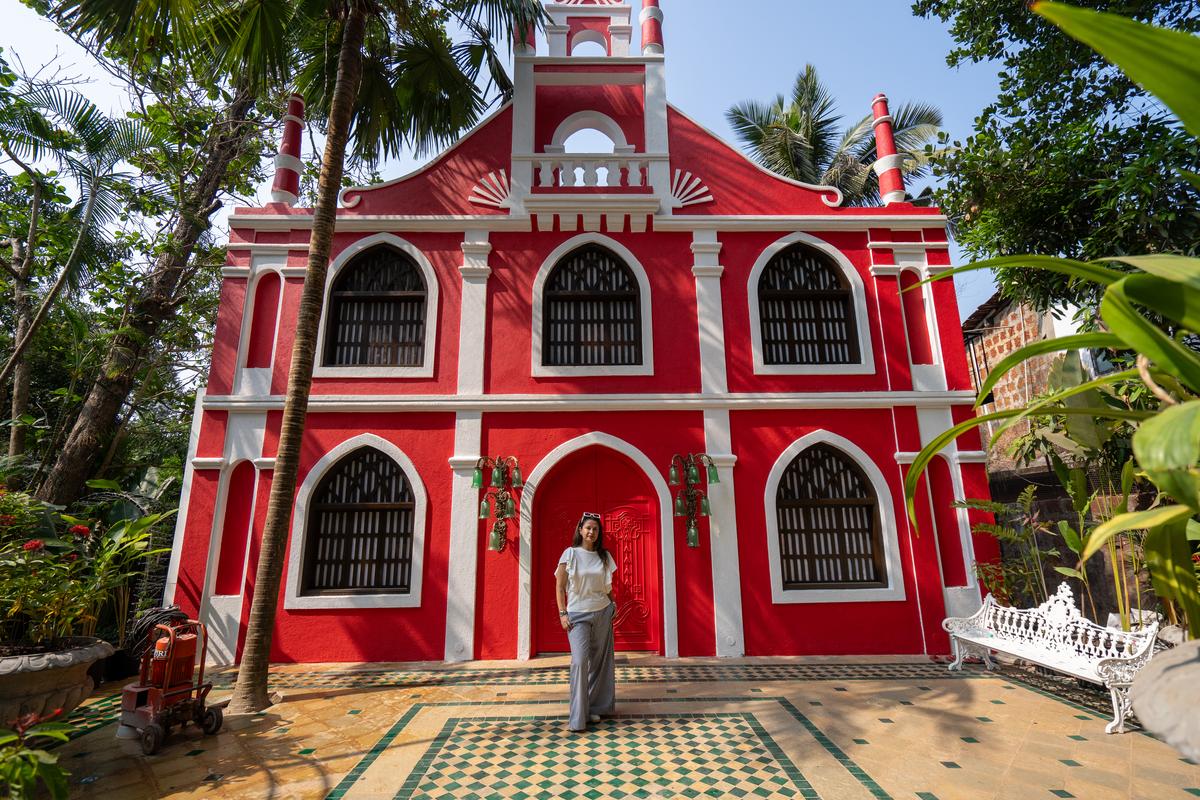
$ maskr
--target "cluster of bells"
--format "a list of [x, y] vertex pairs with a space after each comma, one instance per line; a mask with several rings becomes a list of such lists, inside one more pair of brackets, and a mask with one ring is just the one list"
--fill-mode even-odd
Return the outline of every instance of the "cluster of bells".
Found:
[[517, 518], [518, 513], [516, 503], [509, 489], [522, 489], [524, 480], [515, 459], [511, 459], [511, 464], [505, 459], [481, 459], [480, 464], [476, 466], [472, 478], [472, 487], [481, 490], [484, 486], [484, 468], [489, 461], [492, 465], [489, 491], [480, 504], [479, 520], [488, 520], [492, 515], [492, 504], [490, 500], [494, 501], [496, 519], [493, 525], [489, 541], [489, 549], [499, 552], [503, 550], [507, 539], [508, 520]]
[[[711, 508], [709, 499], [698, 487], [702, 482], [706, 485], [719, 483], [719, 476], [715, 465], [706, 455], [692, 456], [685, 457], [677, 456], [672, 460], [669, 472], [669, 485], [677, 487], [681, 486], [681, 475], [677, 462], [684, 464], [684, 478], [687, 484], [677, 492], [674, 501], [674, 516], [678, 518], [687, 517], [686, 535], [688, 547], [699, 547], [698, 517], [711, 517]], [[705, 468], [702, 474], [701, 465]]]

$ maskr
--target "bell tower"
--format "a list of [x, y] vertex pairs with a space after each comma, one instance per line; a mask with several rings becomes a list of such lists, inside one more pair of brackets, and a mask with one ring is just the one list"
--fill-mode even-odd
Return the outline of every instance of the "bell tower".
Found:
[[[671, 213], [673, 206], [668, 137], [662, 14], [658, 0], [643, 0], [639, 19], [642, 42], [633, 44], [632, 6], [620, 0], [565, 0], [544, 3], [551, 22], [546, 26], [547, 54], [539, 53], [532, 32], [519, 36], [514, 48], [516, 62], [510, 204], [513, 213], [533, 214], [539, 230], [645, 231], [651, 216]], [[567, 140], [580, 131], [599, 132], [590, 140], [612, 142], [595, 152], [576, 152]], [[581, 51], [589, 44], [602, 50], [601, 54], [585, 54]]]

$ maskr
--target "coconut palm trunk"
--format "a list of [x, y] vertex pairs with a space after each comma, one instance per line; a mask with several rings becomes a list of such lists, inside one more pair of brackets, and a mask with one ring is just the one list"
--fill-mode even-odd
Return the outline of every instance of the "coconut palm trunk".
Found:
[[362, 0], [350, 2], [339, 53], [336, 81], [329, 118], [309, 248], [309, 258], [298, 315], [278, 447], [243, 654], [229, 709], [231, 713], [255, 712], [269, 707], [268, 680], [269, 657], [283, 569], [283, 560], [298, 474], [299, 459], [311, 385], [319, 321], [323, 310], [325, 285], [336, 219], [336, 204], [340, 189], [351, 122], [362, 73], [362, 53], [368, 13]]

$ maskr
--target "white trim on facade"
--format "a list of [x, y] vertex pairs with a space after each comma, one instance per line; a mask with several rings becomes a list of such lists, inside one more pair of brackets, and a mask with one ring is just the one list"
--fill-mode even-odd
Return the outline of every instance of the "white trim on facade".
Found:
[[[239, 336], [237, 358], [234, 374], [234, 394], [256, 395], [269, 394], [278, 341], [278, 336], [287, 283], [282, 271], [286, 264], [286, 254], [282, 261], [264, 255], [254, 254], [251, 260], [251, 268], [245, 274], [247, 284], [243, 302], [243, 316]], [[254, 312], [260, 284], [272, 272], [279, 279], [279, 293], [274, 314], [274, 326], [272, 331], [271, 358], [269, 365], [264, 368], [251, 368], [246, 366], [251, 336], [253, 332]]]
[[164, 606], [174, 604], [182, 551], [188, 516], [191, 507], [190, 498], [194, 475], [196, 455], [199, 434], [203, 419], [204, 404], [206, 389], [202, 387], [197, 390], [193, 410], [193, 416], [189, 434], [187, 456], [184, 465], [183, 481], [176, 523], [164, 586], [163, 601]]
[[472, 485], [473, 472], [480, 455], [482, 431], [482, 414], [478, 412], [461, 412], [456, 415], [454, 455], [448, 461], [453, 472], [450, 517], [445, 650], [444, 659], [449, 662], [470, 660], [474, 653], [477, 572], [479, 553], [479, 521], [477, 516], [480, 491]]
[[[535, 377], [560, 377], [638, 375], [654, 375], [654, 361], [652, 305], [650, 285], [646, 271], [634, 254], [624, 246], [607, 236], [597, 233], [584, 233], [568, 240], [555, 249], [540, 266], [533, 283], [532, 316], [531, 374]], [[639, 285], [641, 322], [642, 363], [638, 365], [618, 366], [545, 366], [542, 362], [543, 301], [545, 283], [558, 262], [575, 250], [587, 244], [595, 244], [606, 248], [622, 259], [633, 274]]]
[[[759, 393], [704, 394], [668, 393], [585, 394], [572, 395], [550, 394], [492, 394], [469, 397], [452, 395], [314, 395], [309, 402], [310, 410], [316, 412], [441, 412], [474, 411], [497, 413], [572, 411], [668, 410], [698, 410], [724, 408], [734, 410], [878, 408], [902, 406], [943, 408], [950, 405], [973, 405], [977, 396], [969, 389], [933, 392], [895, 391]], [[283, 396], [249, 397], [215, 396], [204, 399], [204, 408], [208, 410], [228, 410], [236, 413], [283, 409]], [[193, 459], [194, 464], [205, 459]]]
[[[324, 309], [320, 320], [313, 378], [429, 378], [433, 376], [436, 353], [437, 333], [440, 316], [440, 293], [437, 275], [431, 263], [421, 250], [406, 240], [389, 233], [378, 233], [358, 240], [346, 248], [334, 259], [329, 268], [324, 289], [325, 297]], [[420, 269], [426, 284], [426, 308], [424, 354], [423, 364], [418, 367], [323, 366], [328, 317], [332, 310], [329, 301], [332, 286], [341, 270], [355, 257], [368, 249], [378, 245], [390, 246], [410, 256]]]
[[[655, 230], [671, 232], [703, 230], [734, 231], [863, 231], [872, 227], [885, 227], [896, 230], [944, 229], [948, 218], [942, 215], [905, 216], [856, 214], [849, 210], [845, 213], [828, 215], [693, 215], [661, 216], [655, 220]], [[364, 215], [342, 216], [337, 219], [336, 232], [460, 232], [467, 228], [500, 232], [531, 232], [533, 222], [524, 205], [514, 205], [511, 214], [466, 215]], [[261, 214], [238, 214], [230, 218], [231, 227], [239, 229], [273, 231], [306, 230], [313, 228], [313, 216], [306, 214], [277, 215]], [[229, 244], [229, 249], [243, 251], [307, 251], [308, 243], [278, 244], [261, 244], [238, 242]], [[531, 150], [517, 154], [526, 158], [513, 158], [513, 195], [517, 194], [517, 180], [522, 169], [528, 170], [531, 185], [533, 154]], [[592, 199], [593, 195], [575, 195], [569, 199], [579, 202]], [[638, 198], [637, 194], [612, 197]], [[538, 197], [554, 200], [553, 194]]]
[[661, 540], [661, 559], [664, 656], [678, 657], [678, 629], [674, 545], [674, 532], [671, 513], [671, 494], [664, 478], [647, 456], [628, 442], [606, 433], [592, 432], [577, 437], [556, 447], [540, 461], [526, 479], [520, 502], [518, 600], [518, 659], [527, 660], [531, 657], [532, 603], [532, 530], [533, 508], [537, 487], [554, 466], [571, 454], [594, 445], [607, 447], [629, 458], [642, 470], [654, 487], [658, 499]]
[[[609, 116], [601, 112], [590, 110], [586, 110], [573, 113], [564, 119], [557, 127], [551, 139], [550, 147], [561, 148], [571, 136], [583, 130], [594, 129], [608, 137], [612, 142], [618, 153], [620, 148], [628, 148], [628, 142], [625, 133], [618, 123]], [[551, 152], [548, 147], [546, 152]]]
[[718, 657], [742, 657], [745, 653], [740, 563], [738, 540], [736, 497], [733, 468], [737, 459], [732, 453], [729, 410], [710, 410], [704, 412], [705, 450], [717, 467], [719, 483], [708, 485], [707, 493], [711, 501], [712, 513], [709, 522], [713, 585], [715, 652]]
[[487, 290], [490, 273], [489, 256], [492, 248], [486, 231], [467, 231], [462, 246], [464, 260], [459, 270], [461, 275], [461, 292], [457, 390], [459, 394], [482, 394], [484, 390], [485, 346], [487, 335]]
[[[821, 603], [890, 602], [906, 600], [906, 592], [900, 552], [894, 495], [878, 465], [861, 448], [840, 435], [821, 429], [812, 432], [795, 441], [781, 453], [768, 475], [764, 492], [765, 523], [769, 560], [772, 602], [776, 604]], [[888, 586], [880, 588], [791, 590], [783, 589], [776, 497], [780, 481], [791, 462], [805, 450], [817, 444], [827, 444], [838, 449], [855, 461], [869, 480], [878, 500]]]
[[[297, 492], [290, 539], [284, 606], [288, 610], [391, 608], [412, 608], [421, 607], [423, 569], [428, 499], [421, 476], [408, 456], [392, 442], [372, 433], [362, 433], [343, 441], [324, 454], [307, 474]], [[364, 446], [373, 447], [391, 458], [403, 471], [412, 489], [414, 500], [414, 521], [410, 590], [407, 594], [340, 595], [301, 596], [300, 588], [309, 506], [320, 480], [341, 458]]]
[[[758, 375], [862, 375], [875, 373], [873, 344], [864, 283], [856, 268], [840, 250], [821, 239], [801, 231], [787, 235], [768, 246], [759, 256], [750, 272], [747, 285], [754, 373]], [[758, 296], [758, 284], [763, 271], [774, 257], [797, 243], [808, 245], [830, 257], [846, 278], [852, 293], [860, 356], [859, 361], [852, 364], [765, 365], [763, 355], [761, 324]]]
[[721, 284], [724, 268], [718, 260], [722, 247], [715, 231], [696, 231], [691, 248], [694, 255], [693, 271], [697, 303], [698, 333], [702, 391], [706, 394], [721, 395], [727, 393], [727, 368]]

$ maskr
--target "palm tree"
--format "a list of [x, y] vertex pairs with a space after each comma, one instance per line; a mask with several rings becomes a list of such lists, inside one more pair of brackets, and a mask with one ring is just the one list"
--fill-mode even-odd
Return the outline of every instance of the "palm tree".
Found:
[[[0, 151], [30, 178], [31, 193], [28, 230], [10, 238], [17, 256], [6, 269], [12, 279], [17, 322], [13, 349], [0, 372], [0, 386], [13, 376], [9, 458], [24, 451], [24, 429], [18, 422], [24, 414], [28, 401], [31, 375], [24, 354], [65, 285], [77, 286], [83, 269], [105, 248], [104, 226], [120, 213], [116, 194], [128, 176], [116, 170], [119, 165], [155, 143], [148, 129], [132, 120], [111, 120], [80, 93], [56, 87], [36, 84], [14, 73], [0, 59], [0, 82], [9, 86], [0, 90]], [[78, 185], [80, 199], [65, 214], [77, 231], [69, 253], [35, 313], [33, 307], [34, 264], [38, 259], [45, 195], [44, 177], [30, 164], [44, 158], [55, 160]]]
[[[348, 149], [369, 161], [380, 151], [393, 154], [406, 144], [420, 151], [450, 137], [475, 120], [485, 105], [477, 80], [486, 68], [494, 86], [504, 91], [509, 87], [492, 34], [511, 42], [513, 34], [545, 19], [539, 0], [441, 0], [417, 4], [404, 0], [301, 0], [292, 4], [247, 0], [222, 1], [205, 21], [188, 21], [200, 7], [189, 0], [70, 0], [68, 11], [79, 25], [126, 39], [126, 45], [149, 53], [153, 37], [172, 27], [178, 38], [211, 55], [223, 74], [232, 75], [257, 91], [299, 87], [314, 110], [324, 113], [326, 140], [314, 209], [308, 265], [297, 318], [278, 447], [242, 661], [230, 706], [232, 712], [258, 711], [270, 705], [267, 686], [270, 647], [281, 582], [288, 525], [292, 511], [304, 427], [339, 193]], [[456, 45], [446, 31], [448, 20], [466, 30], [467, 42]]]
[[[771, 104], [750, 100], [731, 107], [726, 115], [740, 141], [761, 165], [781, 175], [804, 183], [833, 186], [841, 190], [847, 205], [880, 205], [877, 178], [871, 166], [876, 159], [872, 116], [868, 115], [846, 129], [839, 131], [841, 116], [836, 113], [835, 102], [827, 87], [821, 82], [814, 66], [809, 63], [797, 77], [789, 99], [780, 94]], [[907, 177], [918, 178], [927, 174], [930, 162], [925, 147], [934, 142], [943, 123], [941, 112], [934, 106], [924, 103], [906, 103], [892, 114], [897, 151], [905, 158], [901, 169]]]

